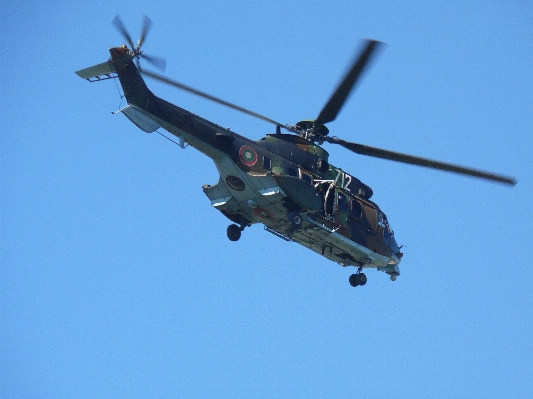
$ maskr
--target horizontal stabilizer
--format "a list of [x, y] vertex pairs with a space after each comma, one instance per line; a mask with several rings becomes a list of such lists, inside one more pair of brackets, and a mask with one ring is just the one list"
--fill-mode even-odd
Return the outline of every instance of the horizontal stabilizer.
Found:
[[112, 61], [106, 61], [106, 62], [99, 64], [77, 71], [76, 70], [76, 74], [82, 78], [92, 82], [98, 81], [115, 78], [117, 77], [115, 66]]

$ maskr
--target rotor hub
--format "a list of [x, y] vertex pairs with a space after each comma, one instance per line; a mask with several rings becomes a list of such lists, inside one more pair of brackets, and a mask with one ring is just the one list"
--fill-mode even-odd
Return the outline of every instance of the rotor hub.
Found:
[[325, 125], [321, 124], [317, 124], [312, 120], [305, 120], [297, 123], [296, 126], [297, 134], [305, 139], [322, 144], [329, 133], [329, 129]]

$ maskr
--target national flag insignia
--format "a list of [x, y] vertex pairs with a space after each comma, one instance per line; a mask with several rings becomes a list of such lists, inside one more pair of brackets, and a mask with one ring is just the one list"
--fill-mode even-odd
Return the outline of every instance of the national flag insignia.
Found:
[[239, 152], [240, 158], [243, 163], [248, 166], [253, 166], [257, 161], [257, 154], [253, 148], [249, 146], [245, 145], [243, 146], [242, 146]]
[[254, 209], [254, 214], [259, 217], [269, 219], [273, 219], [274, 217], [273, 213], [269, 210], [264, 208], [258, 208]]

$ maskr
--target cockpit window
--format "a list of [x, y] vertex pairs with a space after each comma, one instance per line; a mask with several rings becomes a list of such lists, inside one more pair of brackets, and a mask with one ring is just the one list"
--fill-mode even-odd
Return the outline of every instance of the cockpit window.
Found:
[[378, 211], [378, 225], [382, 227], [384, 228], [382, 229], [389, 231], [390, 233], [390, 229], [386, 216], [380, 211]]
[[378, 211], [378, 225], [382, 227], [383, 229], [383, 238], [386, 245], [398, 247], [397, 246], [397, 245], [394, 238], [394, 234], [392, 230], [391, 230], [386, 217], [381, 211]]

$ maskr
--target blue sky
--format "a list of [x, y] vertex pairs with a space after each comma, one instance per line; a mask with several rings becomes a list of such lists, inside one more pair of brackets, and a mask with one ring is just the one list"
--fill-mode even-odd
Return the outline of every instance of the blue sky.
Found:
[[[531, 257], [533, 148], [533, 7], [531, 2], [221, 2], [6, 2], [1, 7], [0, 119], [1, 135], [1, 398], [190, 397], [362, 397], [369, 398], [484, 397], [529, 398], [533, 389]], [[330, 161], [374, 188], [374, 199], [386, 213], [399, 243], [405, 245], [400, 277], [393, 284], [384, 273], [368, 271], [368, 285], [354, 289], [347, 282], [351, 272], [298, 245], [282, 241], [257, 226], [245, 230], [240, 242], [229, 242], [225, 231], [229, 221], [211, 207], [200, 186], [219, 180], [212, 162], [191, 148], [183, 150], [156, 134], [144, 134], [121, 115], [110, 114], [123, 106], [115, 82], [89, 83], [75, 76], [74, 71], [107, 60], [108, 48], [124, 43], [110, 22], [118, 12], [135, 38], [145, 13], [155, 22], [144, 47], [146, 53], [167, 57], [167, 76], [286, 123], [316, 118], [364, 37], [387, 43], [336, 120], [328, 125], [332, 134], [355, 142], [507, 174], [519, 179], [514, 188], [431, 170], [354, 155], [329, 145]], [[149, 80], [155, 94], [243, 135], [257, 140], [274, 129], [268, 124]]]

